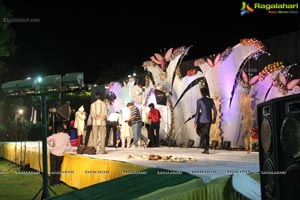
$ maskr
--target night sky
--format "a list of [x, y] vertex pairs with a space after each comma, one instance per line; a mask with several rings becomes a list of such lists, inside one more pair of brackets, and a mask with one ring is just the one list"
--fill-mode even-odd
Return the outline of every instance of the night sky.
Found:
[[232, 3], [205, 2], [209, 5], [201, 5], [201, 1], [183, 1], [179, 3], [172, 1], [168, 4], [154, 1], [140, 1], [140, 4], [133, 5], [125, 1], [122, 5], [116, 1], [106, 2], [112, 5], [101, 5], [102, 1], [90, 1], [94, 3], [86, 1], [65, 3], [63, 4], [59, 1], [16, 1], [8, 0], [3, 1], [7, 8], [12, 9], [15, 18], [22, 18], [39, 19], [39, 22], [25, 23], [12, 23], [12, 27], [16, 33], [16, 44], [18, 48], [15, 55], [6, 59], [9, 72], [4, 81], [23, 79], [28, 76], [64, 74], [74, 72], [84, 72], [86, 83], [94, 83], [98, 77], [103, 77], [103, 81], [120, 79], [135, 71], [142, 71], [141, 64], [156, 52], [161, 53], [166, 49], [193, 45], [184, 61], [199, 58], [224, 51], [227, 47], [236, 45], [241, 38], [255, 37], [262, 40], [281, 34], [299, 30], [299, 15], [269, 15], [257, 12], [242, 16], [240, 14], [241, 2]]

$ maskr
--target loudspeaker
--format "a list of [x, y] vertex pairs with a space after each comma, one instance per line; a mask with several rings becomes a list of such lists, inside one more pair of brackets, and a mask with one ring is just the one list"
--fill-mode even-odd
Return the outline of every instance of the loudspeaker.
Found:
[[162, 105], [167, 105], [167, 97], [165, 93], [166, 92], [164, 92], [160, 90], [155, 89], [154, 92], [156, 99], [157, 104]]
[[68, 101], [57, 105], [56, 108], [56, 113], [58, 117], [61, 117], [59, 118], [63, 121], [64, 120], [69, 120], [70, 118], [70, 102]]
[[55, 121], [59, 121], [60, 122], [65, 121], [70, 119], [70, 102], [68, 101], [64, 102], [59, 102], [54, 105], [54, 106], [49, 108], [49, 112], [53, 114], [55, 118]]
[[222, 149], [225, 150], [231, 150], [231, 141], [223, 141], [222, 145]]
[[257, 105], [257, 119], [259, 130], [259, 156], [261, 185], [262, 199], [283, 199], [281, 200], [293, 199], [293, 197], [299, 196], [300, 180], [300, 95], [297, 94], [270, 100], [266, 102]]
[[277, 150], [278, 137], [276, 137], [275, 128], [274, 126], [275, 122], [275, 111], [274, 100], [270, 100], [268, 101], [257, 105], [257, 119], [259, 130], [258, 129], [259, 139], [259, 153], [260, 173], [261, 185], [262, 199], [276, 199], [277, 196], [276, 191], [278, 191], [278, 185], [275, 183], [278, 183], [277, 176], [272, 173], [278, 169], [277, 163], [278, 159], [275, 157], [278, 155]]

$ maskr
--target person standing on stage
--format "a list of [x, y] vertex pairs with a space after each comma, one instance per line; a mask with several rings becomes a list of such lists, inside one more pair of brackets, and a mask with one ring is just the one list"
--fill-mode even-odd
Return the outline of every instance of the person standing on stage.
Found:
[[[208, 97], [208, 93], [206, 89], [207, 88], [200, 88], [201, 98], [197, 100], [196, 115], [195, 114], [194, 126], [196, 129], [197, 134], [200, 136], [200, 144], [203, 144], [204, 151], [201, 153], [208, 154], [209, 154], [210, 131], [211, 124], [216, 122], [216, 118], [217, 112], [213, 99]], [[213, 115], [212, 117], [212, 113], [213, 111]]]
[[132, 132], [132, 128], [128, 125], [127, 121], [130, 119], [131, 113], [130, 109], [126, 106], [124, 106], [121, 110], [120, 121], [121, 127], [120, 132], [121, 138], [122, 148], [125, 148], [125, 143], [127, 148], [130, 148]]
[[150, 147], [152, 146], [151, 142], [152, 143], [152, 141], [150, 137], [150, 124], [151, 122], [148, 117], [149, 112], [144, 105], [143, 107], [142, 105], [142, 112], [141, 110], [142, 116], [142, 122], [144, 123], [144, 127], [142, 127], [142, 134], [146, 136], [146, 134], [149, 140], [150, 138], [150, 142], [151, 141], [148, 146]]
[[110, 134], [111, 128], [113, 132], [113, 147], [116, 147], [117, 141], [117, 133], [119, 121], [119, 115], [121, 115], [117, 112], [115, 112], [115, 110], [111, 104], [109, 99], [108, 102], [108, 107], [109, 113], [106, 122], [106, 133], [105, 146], [109, 146], [108, 145]]
[[84, 108], [82, 105], [75, 114], [75, 122], [74, 126], [77, 130], [78, 138], [78, 142], [79, 144], [83, 144], [83, 138], [84, 134], [85, 126], [86, 113], [84, 112]]
[[86, 125], [86, 131], [84, 139], [84, 146], [89, 146], [89, 140], [92, 129], [92, 118], [90, 114], [89, 113]]
[[130, 113], [131, 115], [128, 121], [129, 121], [132, 123], [133, 135], [134, 136], [133, 147], [138, 147], [139, 145], [139, 141], [141, 138], [144, 142], [145, 147], [147, 147], [150, 141], [150, 140], [145, 137], [145, 136], [141, 134], [141, 130], [142, 124], [140, 112], [138, 108], [132, 103], [134, 102], [129, 102], [128, 104], [127, 102], [127, 106], [130, 110], [132, 112]]
[[68, 121], [63, 121], [62, 125], [65, 133], [69, 133], [69, 130]]
[[80, 145], [79, 142], [78, 138], [78, 134], [77, 130], [74, 126], [75, 123], [73, 119], [71, 122], [70, 120], [70, 126], [69, 131], [71, 146], [75, 148], [72, 148], [72, 150], [76, 150], [76, 148]]
[[105, 147], [106, 126], [106, 119], [108, 112], [106, 104], [101, 100], [101, 95], [100, 93], [96, 93], [95, 97], [96, 101], [91, 104], [90, 109], [90, 113], [92, 117], [92, 137], [89, 138], [92, 139], [92, 146], [93, 146], [98, 150], [96, 151], [101, 151], [102, 154], [106, 154]]
[[[153, 147], [159, 147], [159, 139], [160, 121], [161, 115], [159, 110], [155, 108], [154, 104], [152, 103], [151, 102], [148, 106], [150, 109], [150, 113], [149, 111], [148, 117], [151, 123], [150, 124], [150, 139], [152, 144], [150, 145]], [[155, 130], [155, 134], [154, 132]]]
[[50, 154], [50, 186], [60, 184], [60, 177], [61, 165], [63, 161], [64, 156], [64, 152], [69, 148], [71, 147], [70, 140], [70, 136], [66, 133], [65, 133], [62, 125], [58, 125], [57, 128], [57, 133], [47, 137], [47, 144], [51, 147]]

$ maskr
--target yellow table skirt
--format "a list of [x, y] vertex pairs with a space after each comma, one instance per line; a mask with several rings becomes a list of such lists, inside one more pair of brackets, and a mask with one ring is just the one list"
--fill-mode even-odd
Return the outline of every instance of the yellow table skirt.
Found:
[[64, 160], [62, 164], [61, 177], [61, 181], [65, 182], [68, 185], [79, 189], [95, 184], [107, 181], [116, 178], [123, 176], [129, 173], [125, 172], [134, 171], [139, 171], [147, 168], [145, 167], [133, 164], [110, 160], [105, 160], [87, 157], [85, 156], [73, 154], [69, 154], [65, 153]]

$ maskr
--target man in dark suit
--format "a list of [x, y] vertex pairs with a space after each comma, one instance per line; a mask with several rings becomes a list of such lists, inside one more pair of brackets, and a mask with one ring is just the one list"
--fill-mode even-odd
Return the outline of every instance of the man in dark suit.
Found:
[[[207, 154], [209, 154], [209, 150], [210, 132], [210, 128], [212, 123], [215, 123], [216, 119], [217, 112], [213, 99], [208, 97], [208, 93], [206, 89], [207, 88], [201, 88], [200, 91], [202, 97], [201, 98], [197, 100], [197, 106], [195, 118], [194, 122], [194, 126], [196, 129], [197, 134], [200, 136], [200, 142], [203, 146], [204, 150], [202, 153]], [[213, 112], [213, 117], [212, 114], [212, 110]]]

